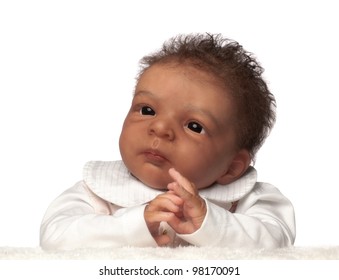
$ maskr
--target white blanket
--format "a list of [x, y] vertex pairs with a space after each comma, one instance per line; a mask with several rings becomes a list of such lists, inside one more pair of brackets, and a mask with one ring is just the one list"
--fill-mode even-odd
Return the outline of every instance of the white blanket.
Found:
[[108, 259], [137, 260], [141, 259], [145, 260], [149, 259], [166, 260], [195, 260], [199, 259], [212, 260], [222, 259], [237, 260], [257, 260], [266, 259], [294, 260], [298, 259], [311, 260], [339, 260], [339, 246], [333, 246], [331, 247], [293, 247], [271, 250], [230, 250], [226, 248], [204, 247], [203, 248], [193, 247], [163, 248], [140, 248], [128, 247], [116, 248], [94, 249], [86, 249], [67, 251], [44, 251], [40, 248], [0, 247], [0, 259], [5, 260], [13, 260], [36, 259], [34, 260], [47, 259], [75, 260]]

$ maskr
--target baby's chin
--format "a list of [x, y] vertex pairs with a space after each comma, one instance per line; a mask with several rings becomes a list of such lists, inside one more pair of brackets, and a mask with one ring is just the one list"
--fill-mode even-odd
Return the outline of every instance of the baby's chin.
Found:
[[170, 181], [158, 178], [159, 179], [152, 177], [154, 178], [150, 178], [146, 176], [145, 175], [146, 179], [141, 176], [138, 177], [131, 173], [133, 177], [134, 177], [145, 185], [151, 188], [156, 190], [165, 191], [167, 190], [167, 186], [170, 182]]

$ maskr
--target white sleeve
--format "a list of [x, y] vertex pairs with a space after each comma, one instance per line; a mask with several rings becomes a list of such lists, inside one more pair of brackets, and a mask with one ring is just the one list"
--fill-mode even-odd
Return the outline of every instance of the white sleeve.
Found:
[[48, 208], [42, 222], [40, 232], [40, 244], [43, 249], [59, 249], [66, 250], [78, 248], [93, 247], [103, 247], [140, 246], [150, 246], [154, 247], [157, 245], [150, 233], [144, 219], [144, 205], [127, 208], [121, 208], [115, 207], [114, 211], [106, 211], [107, 213], [98, 214], [84, 182], [80, 182], [66, 191], [55, 200]]
[[245, 197], [239, 201], [236, 212], [232, 213], [206, 200], [207, 210], [207, 214], [201, 228], [192, 234], [178, 235], [183, 239], [191, 244], [198, 246], [222, 246], [230, 248], [267, 248], [269, 249], [293, 245], [295, 237], [295, 227], [294, 210], [292, 205], [289, 200], [282, 195], [277, 189], [268, 184], [257, 183], [253, 191]]

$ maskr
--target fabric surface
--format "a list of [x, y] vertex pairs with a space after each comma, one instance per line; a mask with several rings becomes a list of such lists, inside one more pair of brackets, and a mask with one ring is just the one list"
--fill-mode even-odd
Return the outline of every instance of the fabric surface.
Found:
[[274, 259], [299, 260], [339, 260], [339, 246], [317, 247], [289, 247], [280, 249], [268, 250], [244, 250], [246, 249], [231, 250], [226, 248], [196, 247], [193, 246], [189, 247], [167, 248], [135, 248], [131, 247], [96, 249], [82, 249], [67, 251], [43, 251], [40, 247], [34, 248], [4, 247], [0, 247], [0, 260], [20, 260], [33, 259], [38, 260], [42, 259], [81, 260], [119, 259], [128, 260], [146, 260], [150, 259], [161, 260], [197, 260], [201, 259], [212, 260], [224, 259], [233, 260], [261, 260]]

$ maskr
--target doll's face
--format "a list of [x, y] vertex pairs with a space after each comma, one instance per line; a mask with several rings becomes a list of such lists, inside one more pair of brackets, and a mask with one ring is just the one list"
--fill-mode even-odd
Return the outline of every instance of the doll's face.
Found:
[[215, 84], [213, 77], [206, 73], [189, 66], [168, 64], [156, 64], [147, 69], [141, 76], [137, 84], [131, 107], [124, 123], [120, 138], [120, 150], [123, 161], [131, 173], [142, 182], [155, 189], [166, 189], [168, 183], [173, 181], [168, 173], [169, 168], [174, 167], [184, 176], [194, 183], [199, 189], [207, 187], [216, 182], [227, 170], [236, 152], [235, 133], [232, 123], [234, 114], [234, 109], [225, 89]]

